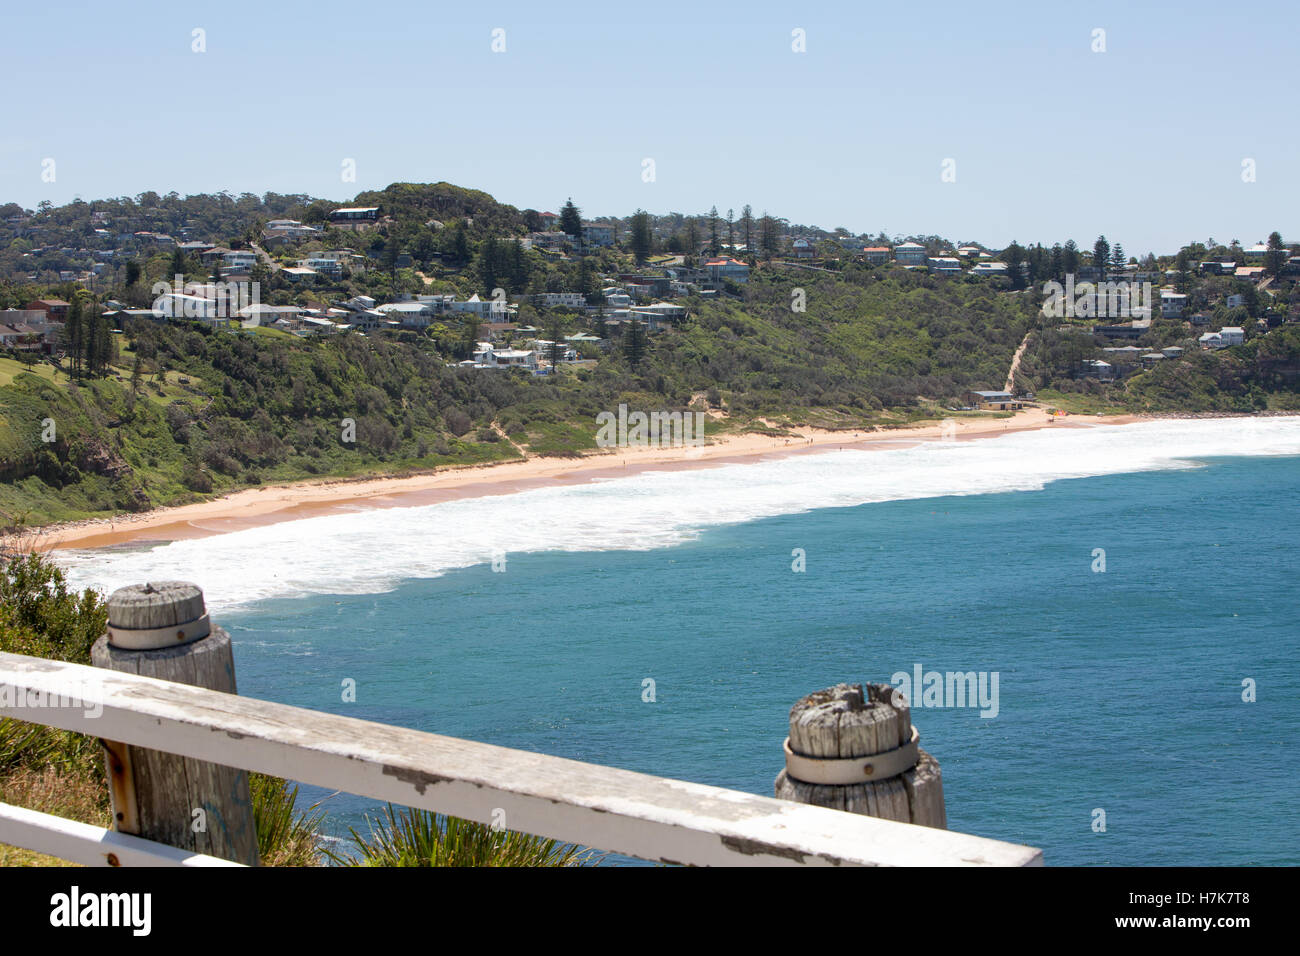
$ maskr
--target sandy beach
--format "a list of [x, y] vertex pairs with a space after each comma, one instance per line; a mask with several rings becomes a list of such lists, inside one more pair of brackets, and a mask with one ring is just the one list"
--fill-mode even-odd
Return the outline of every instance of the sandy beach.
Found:
[[703, 446], [611, 449], [577, 458], [531, 458], [484, 465], [452, 467], [404, 477], [320, 480], [242, 490], [217, 499], [134, 514], [47, 526], [37, 531], [37, 547], [42, 549], [107, 547], [135, 541], [171, 541], [219, 534], [264, 524], [368, 508], [415, 506], [459, 498], [508, 494], [553, 483], [574, 483], [628, 475], [648, 469], [687, 468], [744, 462], [796, 454], [823, 453], [841, 448], [896, 447], [919, 441], [943, 439], [967, 440], [1044, 427], [1064, 428], [1137, 421], [1135, 416], [1070, 416], [1053, 418], [1046, 409], [1029, 408], [1003, 419], [951, 419], [952, 425], [937, 423], [875, 431], [793, 429], [797, 437], [776, 437], [754, 434], [723, 436]]

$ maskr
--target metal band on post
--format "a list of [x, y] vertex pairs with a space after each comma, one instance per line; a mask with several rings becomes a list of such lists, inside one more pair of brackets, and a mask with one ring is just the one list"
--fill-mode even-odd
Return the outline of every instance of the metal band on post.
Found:
[[793, 753], [787, 736], [783, 744], [787, 775], [805, 783], [821, 785], [848, 785], [866, 782], [878, 782], [895, 777], [915, 767], [919, 757], [919, 731], [913, 726], [910, 742], [892, 750], [864, 757], [848, 758], [814, 758]]
[[139, 629], [115, 626], [110, 622], [107, 631], [110, 642], [114, 647], [130, 650], [143, 650], [174, 646], [192, 642], [208, 636], [211, 632], [209, 615], [205, 613], [199, 617], [186, 623], [159, 628]]

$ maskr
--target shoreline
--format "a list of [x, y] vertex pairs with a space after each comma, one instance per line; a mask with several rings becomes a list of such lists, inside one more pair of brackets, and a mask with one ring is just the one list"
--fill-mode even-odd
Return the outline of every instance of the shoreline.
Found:
[[[943, 438], [943, 425], [936, 422], [880, 431], [794, 428], [795, 438], [748, 434], [726, 436], [702, 446], [625, 448], [573, 458], [525, 458], [489, 464], [458, 466], [410, 476], [322, 479], [245, 489], [215, 499], [132, 514], [49, 525], [29, 530], [38, 551], [72, 548], [107, 548], [135, 542], [161, 542], [204, 537], [280, 522], [367, 509], [416, 506], [463, 498], [502, 495], [555, 484], [572, 484], [635, 474], [651, 469], [672, 470], [760, 461], [846, 448], [899, 447]], [[956, 419], [955, 440], [974, 440], [1047, 427], [1070, 428], [1123, 424], [1167, 417], [1130, 415], [1053, 417], [1043, 408], [1024, 409], [1007, 419]]]

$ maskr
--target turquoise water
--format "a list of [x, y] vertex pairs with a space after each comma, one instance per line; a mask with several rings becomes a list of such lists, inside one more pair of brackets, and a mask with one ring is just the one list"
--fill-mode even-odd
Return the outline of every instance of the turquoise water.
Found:
[[[1036, 490], [884, 501], [773, 516], [701, 529], [697, 536], [649, 550], [543, 550], [509, 555], [505, 574], [481, 563], [399, 583], [386, 593], [271, 598], [214, 615], [233, 634], [241, 694], [462, 737], [770, 795], [790, 705], [801, 695], [840, 681], [885, 681], [901, 670], [998, 672], [998, 716], [984, 719], [976, 708], [916, 708], [912, 718], [943, 769], [949, 828], [1042, 847], [1047, 864], [1218, 865], [1299, 863], [1295, 734], [1300, 725], [1294, 550], [1300, 530], [1300, 458], [1208, 458], [1202, 467], [1055, 480]], [[378, 809], [371, 801], [339, 794], [328, 801], [335, 833]], [[357, 680], [357, 702], [341, 702], [341, 681]], [[791, 572], [794, 548], [806, 550], [806, 573]], [[642, 702], [643, 679], [655, 680], [656, 702]], [[1245, 679], [1256, 682], [1258, 701], [1242, 702]], [[1093, 830], [1095, 809], [1105, 810], [1106, 832]], [[1098, 548], [1105, 550], [1105, 573], [1093, 571]]]

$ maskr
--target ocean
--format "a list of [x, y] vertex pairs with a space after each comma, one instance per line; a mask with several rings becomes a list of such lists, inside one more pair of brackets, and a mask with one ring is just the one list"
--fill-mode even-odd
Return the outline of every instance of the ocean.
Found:
[[[838, 682], [889, 682], [896, 674], [977, 672], [997, 691], [991, 703], [913, 700], [913, 721], [941, 767], [950, 829], [1042, 847], [1047, 865], [1228, 865], [1300, 863], [1295, 734], [1300, 725], [1295, 547], [1300, 530], [1300, 418], [1159, 421], [1013, 433], [998, 438], [838, 451], [541, 488], [506, 495], [302, 519], [209, 538], [118, 550], [59, 553], [75, 584], [110, 588], [151, 579], [185, 579], [203, 586], [212, 616], [232, 633], [241, 694], [487, 742], [770, 795], [790, 706], [802, 695]], [[370, 800], [339, 794], [326, 801], [335, 835], [381, 810]], [[341, 700], [347, 679], [356, 681], [356, 702]], [[304, 787], [304, 804], [327, 795]]]

